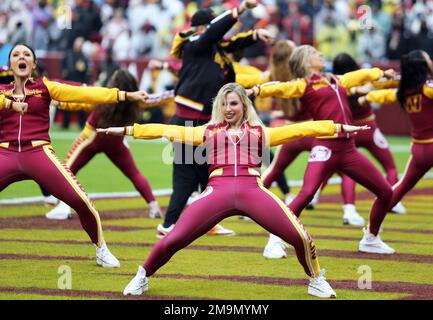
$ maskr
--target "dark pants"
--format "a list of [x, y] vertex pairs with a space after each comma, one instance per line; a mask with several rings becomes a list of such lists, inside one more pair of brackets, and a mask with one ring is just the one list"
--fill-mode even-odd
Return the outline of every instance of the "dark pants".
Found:
[[[198, 152], [204, 152], [204, 148], [200, 147], [195, 147], [178, 143], [173, 143], [174, 154], [173, 173], [172, 182], [173, 190], [165, 217], [164, 223], [164, 227], [168, 227], [171, 225], [176, 223], [184, 208], [190, 195], [197, 190], [200, 184], [201, 190], [205, 190], [208, 182], [208, 167], [206, 163], [197, 163], [194, 154]], [[191, 126], [199, 126], [209, 122], [206, 120], [192, 120], [181, 118], [177, 116], [173, 116], [171, 122], [172, 125]]]

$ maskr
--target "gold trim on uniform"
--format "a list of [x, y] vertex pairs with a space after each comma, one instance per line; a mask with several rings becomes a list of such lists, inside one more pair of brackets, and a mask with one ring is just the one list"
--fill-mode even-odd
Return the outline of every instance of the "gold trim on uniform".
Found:
[[125, 101], [126, 99], [126, 92], [124, 91], [119, 91], [118, 94], [118, 100], [121, 101]]
[[0, 143], [0, 147], [3, 148], [8, 149], [10, 144], [9, 142], [2, 142], [4, 143]]
[[361, 119], [354, 121], [353, 122], [354, 126], [355, 125], [363, 124], [363, 123], [371, 121], [376, 119], [376, 117], [374, 113], [372, 114], [371, 115]]
[[433, 138], [427, 139], [414, 139], [413, 137], [412, 142], [415, 143], [420, 143], [422, 144], [433, 143]]
[[44, 140], [32, 140], [31, 143], [33, 147], [37, 147], [43, 145], [48, 144], [51, 142]]
[[223, 168], [220, 168], [213, 170], [209, 176], [209, 178], [216, 176], [220, 176], [223, 175]]

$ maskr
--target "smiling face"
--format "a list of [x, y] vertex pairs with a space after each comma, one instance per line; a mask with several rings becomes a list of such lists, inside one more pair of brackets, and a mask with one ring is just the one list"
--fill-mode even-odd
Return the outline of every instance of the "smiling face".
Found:
[[12, 70], [15, 76], [22, 78], [27, 78], [31, 76], [33, 70], [36, 69], [36, 61], [35, 57], [33, 53], [30, 49], [25, 46], [21, 45], [16, 45], [12, 50], [10, 55], [9, 64], [10, 69]]
[[223, 106], [224, 120], [232, 126], [236, 126], [241, 124], [243, 120], [244, 114], [244, 106], [238, 94], [234, 92], [231, 92], [227, 94], [226, 98], [225, 103]]

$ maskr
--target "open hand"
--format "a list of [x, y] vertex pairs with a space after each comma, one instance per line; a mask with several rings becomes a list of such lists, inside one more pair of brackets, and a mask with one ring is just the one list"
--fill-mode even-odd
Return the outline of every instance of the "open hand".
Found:
[[155, 59], [151, 59], [148, 64], [148, 68], [151, 70], [159, 70], [163, 69], [164, 64], [163, 61], [162, 61]]
[[383, 74], [384, 76], [385, 77], [389, 79], [394, 79], [396, 76], [397, 75], [394, 69], [389, 69], [385, 70]]
[[355, 133], [360, 131], [369, 130], [371, 129], [371, 127], [367, 125], [361, 126], [348, 125], [344, 124], [342, 127], [344, 133]]
[[98, 128], [95, 130], [99, 133], [103, 133], [115, 136], [123, 136], [125, 133], [125, 127], [111, 127], [107, 128], [104, 129], [102, 128]]

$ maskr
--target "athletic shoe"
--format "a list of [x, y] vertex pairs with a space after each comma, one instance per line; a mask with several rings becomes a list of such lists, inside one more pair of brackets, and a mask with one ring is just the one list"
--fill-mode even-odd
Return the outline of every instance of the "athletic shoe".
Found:
[[394, 249], [390, 247], [382, 241], [379, 234], [375, 236], [369, 232], [365, 227], [363, 230], [364, 234], [364, 235], [361, 241], [360, 241], [358, 250], [361, 252], [371, 253], [386, 254], [391, 254], [396, 253]]
[[222, 225], [218, 224], [212, 228], [212, 229], [207, 232], [208, 235], [226, 235], [233, 236], [237, 234], [232, 230], [224, 228]]
[[320, 195], [320, 189], [315, 192], [317, 193], [315, 193], [313, 198], [310, 202], [306, 207], [307, 210], [314, 210], [315, 206], [318, 204]]
[[157, 229], [157, 233], [156, 237], [158, 238], [162, 238], [166, 236], [168, 233], [172, 231], [175, 225], [173, 223], [170, 227], [166, 228], [161, 224], [158, 224]]
[[308, 288], [308, 294], [321, 298], [335, 298], [338, 296], [337, 295], [328, 282], [327, 283], [325, 276], [324, 278], [325, 271], [323, 268], [320, 272], [318, 277], [313, 278], [309, 277], [310, 281]]
[[356, 210], [355, 206], [352, 204], [347, 204], [343, 206], [344, 215], [343, 216], [343, 224], [346, 225], [360, 226], [364, 226], [365, 222], [365, 219], [361, 216], [359, 214]]
[[59, 200], [55, 197], [52, 195], [48, 195], [50, 196], [44, 196], [44, 204], [46, 207], [53, 206], [57, 205], [59, 202]]
[[284, 202], [286, 206], [290, 205], [290, 204], [296, 197], [296, 196], [290, 193], [286, 195], [284, 201]]
[[155, 201], [150, 202], [149, 205], [149, 217], [153, 219], [157, 218], [161, 218], [162, 216], [162, 212], [158, 202], [154, 200]]
[[118, 260], [110, 251], [106, 245], [105, 240], [100, 247], [96, 247], [96, 261], [97, 265], [107, 268], [119, 268], [120, 264]]
[[139, 266], [138, 269], [137, 273], [135, 276], [129, 283], [125, 288], [123, 292], [124, 295], [140, 295], [144, 293], [144, 292], [148, 290], [148, 278], [146, 277], [146, 273], [145, 269], [141, 266]]
[[47, 219], [58, 220], [64, 220], [72, 218], [72, 211], [70, 207], [65, 203], [61, 200], [60, 203], [45, 215]]
[[398, 202], [391, 210], [392, 213], [399, 214], [406, 214], [407, 212], [406, 208], [405, 208], [401, 202]]
[[278, 259], [285, 258], [287, 257], [286, 250], [285, 252], [286, 245], [282, 239], [272, 234], [271, 233], [267, 244], [264, 249], [263, 254], [264, 257], [270, 259]]
[[187, 201], [187, 205], [190, 205], [200, 198], [200, 193], [197, 191], [196, 191], [192, 193], [190, 197], [189, 197]]

